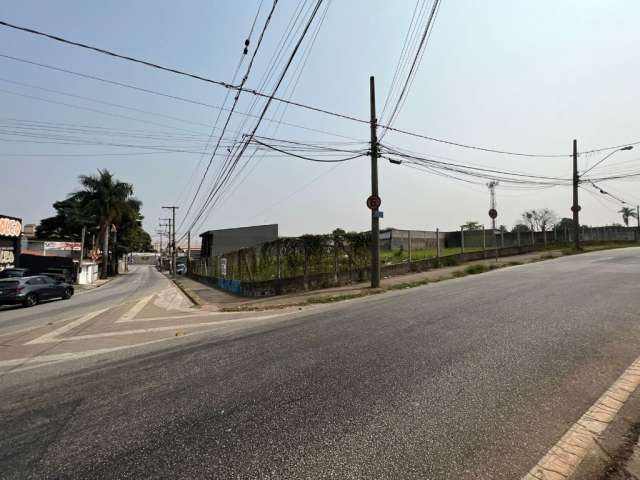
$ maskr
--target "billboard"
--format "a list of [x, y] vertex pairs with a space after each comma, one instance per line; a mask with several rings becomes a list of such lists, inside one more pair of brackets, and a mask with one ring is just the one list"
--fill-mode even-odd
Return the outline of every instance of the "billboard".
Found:
[[44, 241], [44, 250], [51, 250], [74, 251], [81, 251], [81, 242], [70, 242], [48, 241]]

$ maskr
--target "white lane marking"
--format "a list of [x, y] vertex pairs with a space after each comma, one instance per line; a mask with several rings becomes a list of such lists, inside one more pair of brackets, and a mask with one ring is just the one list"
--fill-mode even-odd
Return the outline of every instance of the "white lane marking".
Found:
[[46, 355], [8, 360], [0, 361], [0, 368], [10, 367], [16, 365], [22, 365], [23, 368], [15, 369], [5, 373], [15, 373], [36, 368], [48, 366], [62, 362], [80, 359], [102, 354], [143, 346], [145, 346], [184, 337], [171, 337], [134, 344], [122, 346], [89, 350], [78, 352], [73, 352], [67, 353]]
[[193, 314], [176, 315], [168, 316], [147, 317], [128, 319], [130, 320], [124, 319], [120, 319], [115, 323], [139, 322], [152, 321], [167, 320], [187, 318], [212, 316], [211, 313], [199, 313]]
[[150, 295], [145, 297], [144, 297], [137, 302], [118, 319], [115, 323], [123, 322], [125, 321], [129, 321], [137, 316], [151, 300], [154, 295]]
[[630, 396], [640, 384], [640, 356], [627, 369], [616, 381], [595, 403], [563, 436], [533, 468], [524, 476], [522, 480], [550, 480], [563, 479], [574, 473], [578, 466], [594, 446], [598, 438], [606, 429], [616, 416]]
[[47, 343], [57, 341], [55, 338], [77, 327], [82, 324], [87, 322], [110, 309], [106, 308], [101, 310], [95, 311], [83, 316], [78, 319], [67, 324], [57, 329], [47, 333], [24, 344], [27, 345]]
[[191, 328], [196, 328], [208, 326], [219, 326], [234, 322], [245, 321], [258, 321], [273, 318], [280, 315], [275, 314], [264, 316], [238, 319], [222, 320], [208, 322], [190, 323], [177, 325], [128, 330], [124, 331], [116, 331], [82, 335], [76, 335], [71, 337], [63, 338], [56, 337], [42, 340], [40, 336], [38, 343], [57, 342], [68, 342], [91, 339], [109, 337], [147, 333], [154, 333], [168, 331], [178, 331]]

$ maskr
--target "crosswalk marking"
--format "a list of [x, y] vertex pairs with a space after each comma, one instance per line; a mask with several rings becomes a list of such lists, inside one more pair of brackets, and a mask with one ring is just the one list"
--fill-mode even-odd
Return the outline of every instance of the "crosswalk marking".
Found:
[[57, 337], [89, 321], [99, 315], [109, 310], [109, 307], [104, 309], [92, 312], [84, 316], [57, 329], [47, 333], [28, 342], [24, 345], [32, 345], [36, 344], [49, 343], [56, 340]]

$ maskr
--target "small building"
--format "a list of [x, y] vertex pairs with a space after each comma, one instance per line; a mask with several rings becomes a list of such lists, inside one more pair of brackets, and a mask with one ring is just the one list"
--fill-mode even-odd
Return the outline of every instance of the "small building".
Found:
[[7, 268], [19, 266], [19, 262], [21, 250], [22, 220], [19, 218], [0, 215], [0, 270]]
[[278, 239], [278, 224], [270, 224], [268, 225], [263, 225], [223, 229], [206, 231], [200, 235], [201, 239], [201, 243], [200, 258], [208, 258], [239, 250], [239, 249], [257, 246], [263, 243]]
[[22, 234], [24, 238], [32, 240], [36, 238], [37, 225], [35, 224], [24, 224], [23, 226], [23, 230]]

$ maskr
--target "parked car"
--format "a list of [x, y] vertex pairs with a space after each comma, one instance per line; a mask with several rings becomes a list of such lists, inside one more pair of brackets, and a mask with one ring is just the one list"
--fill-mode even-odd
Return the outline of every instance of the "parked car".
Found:
[[10, 267], [12, 268], [7, 268], [1, 271], [0, 272], [0, 278], [11, 278], [31, 276], [36, 275], [35, 271], [25, 268]]
[[39, 275], [27, 277], [17, 277], [0, 279], [0, 305], [12, 305], [21, 304], [26, 307], [31, 307], [39, 303], [40, 301], [55, 298], [68, 299], [72, 297], [74, 293], [74, 287], [68, 283], [56, 280], [46, 275]]
[[176, 267], [176, 274], [183, 275], [181, 274], [186, 274], [187, 270], [187, 268], [186, 264], [177, 264]]

